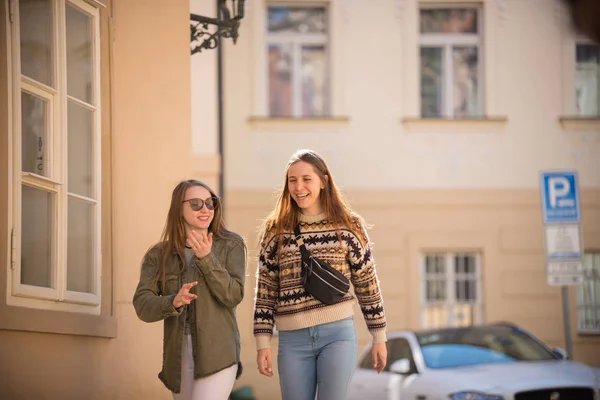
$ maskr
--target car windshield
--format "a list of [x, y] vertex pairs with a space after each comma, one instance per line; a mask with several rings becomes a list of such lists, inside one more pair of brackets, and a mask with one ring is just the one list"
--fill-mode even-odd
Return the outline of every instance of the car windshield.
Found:
[[417, 335], [425, 363], [428, 368], [437, 369], [494, 363], [501, 363], [523, 361], [557, 360], [556, 356], [544, 346], [523, 331], [515, 327], [501, 326], [488, 326], [486, 327], [478, 327], [460, 328], [425, 332]]

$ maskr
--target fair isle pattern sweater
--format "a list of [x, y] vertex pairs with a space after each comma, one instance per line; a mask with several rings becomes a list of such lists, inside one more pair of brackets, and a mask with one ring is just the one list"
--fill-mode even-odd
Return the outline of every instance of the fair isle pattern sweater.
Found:
[[[350, 290], [337, 304], [327, 305], [317, 300], [303, 289], [301, 277], [301, 254], [294, 234], [290, 232], [283, 235], [281, 248], [279, 248], [276, 235], [267, 233], [261, 243], [255, 295], [254, 314], [254, 334], [258, 349], [270, 347], [270, 341], [275, 323], [279, 331], [302, 329], [324, 323], [337, 321], [353, 315], [353, 306], [355, 299]], [[340, 228], [341, 242], [338, 237], [335, 225], [326, 219], [324, 213], [311, 217], [300, 215], [300, 231], [305, 245], [311, 254], [329, 263], [347, 277], [351, 282], [365, 321], [375, 343], [386, 342], [386, 322], [381, 292], [369, 239], [366, 231], [357, 218], [353, 218], [356, 230], [363, 233], [359, 237], [348, 228]]]

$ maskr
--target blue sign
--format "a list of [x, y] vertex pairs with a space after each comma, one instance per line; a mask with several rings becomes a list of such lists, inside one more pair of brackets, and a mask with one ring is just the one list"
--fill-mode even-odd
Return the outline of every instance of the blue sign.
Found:
[[580, 219], [579, 191], [577, 173], [574, 171], [554, 171], [550, 172], [541, 172], [541, 183], [543, 215], [544, 223], [562, 223], [566, 222], [579, 223]]

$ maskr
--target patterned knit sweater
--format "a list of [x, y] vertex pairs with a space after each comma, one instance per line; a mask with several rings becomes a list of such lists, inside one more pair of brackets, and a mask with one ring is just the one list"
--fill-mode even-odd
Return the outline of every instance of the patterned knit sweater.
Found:
[[270, 341], [275, 323], [279, 331], [300, 329], [343, 319], [353, 315], [353, 304], [357, 299], [365, 321], [375, 343], [386, 342], [386, 322], [382, 297], [369, 239], [366, 231], [357, 218], [352, 219], [357, 231], [363, 233], [358, 236], [347, 228], [340, 229], [342, 242], [338, 239], [335, 227], [322, 213], [311, 217], [300, 215], [300, 231], [306, 247], [313, 255], [322, 259], [344, 274], [351, 282], [354, 289], [354, 297], [351, 291], [338, 302], [332, 305], [326, 305], [317, 300], [304, 290], [301, 279], [301, 253], [292, 233], [284, 233], [281, 249], [274, 233], [267, 233], [261, 243], [255, 295], [254, 314], [254, 334], [258, 349], [270, 347]]

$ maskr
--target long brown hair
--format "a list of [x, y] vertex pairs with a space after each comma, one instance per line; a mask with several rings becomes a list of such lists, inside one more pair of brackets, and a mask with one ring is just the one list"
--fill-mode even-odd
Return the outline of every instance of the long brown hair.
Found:
[[363, 223], [362, 218], [355, 213], [346, 202], [335, 183], [332, 175], [323, 157], [313, 150], [307, 149], [301, 149], [292, 155], [287, 164], [285, 171], [284, 183], [281, 189], [274, 209], [263, 222], [259, 234], [259, 240], [264, 240], [268, 234], [274, 234], [278, 239], [286, 232], [292, 232], [299, 221], [300, 208], [292, 199], [289, 191], [287, 175], [290, 167], [301, 160], [310, 164], [324, 186], [319, 196], [321, 206], [329, 221], [333, 222], [339, 235], [339, 228], [345, 227], [353, 231], [360, 237], [362, 235], [355, 222]]
[[[183, 180], [173, 190], [169, 209], [165, 226], [161, 236], [161, 254], [160, 263], [156, 280], [161, 280], [164, 289], [167, 260], [173, 253], [177, 253], [181, 258], [185, 260], [185, 252], [186, 234], [184, 220], [182, 211], [183, 203], [186, 192], [190, 187], [199, 186], [203, 187], [208, 190], [211, 196], [218, 199], [218, 197], [215, 193], [208, 185], [201, 181], [197, 180]], [[222, 207], [220, 199], [215, 202], [214, 216], [208, 229], [214, 236], [222, 238], [231, 233], [226, 227], [223, 218]], [[182, 269], [185, 270], [185, 262]]]

